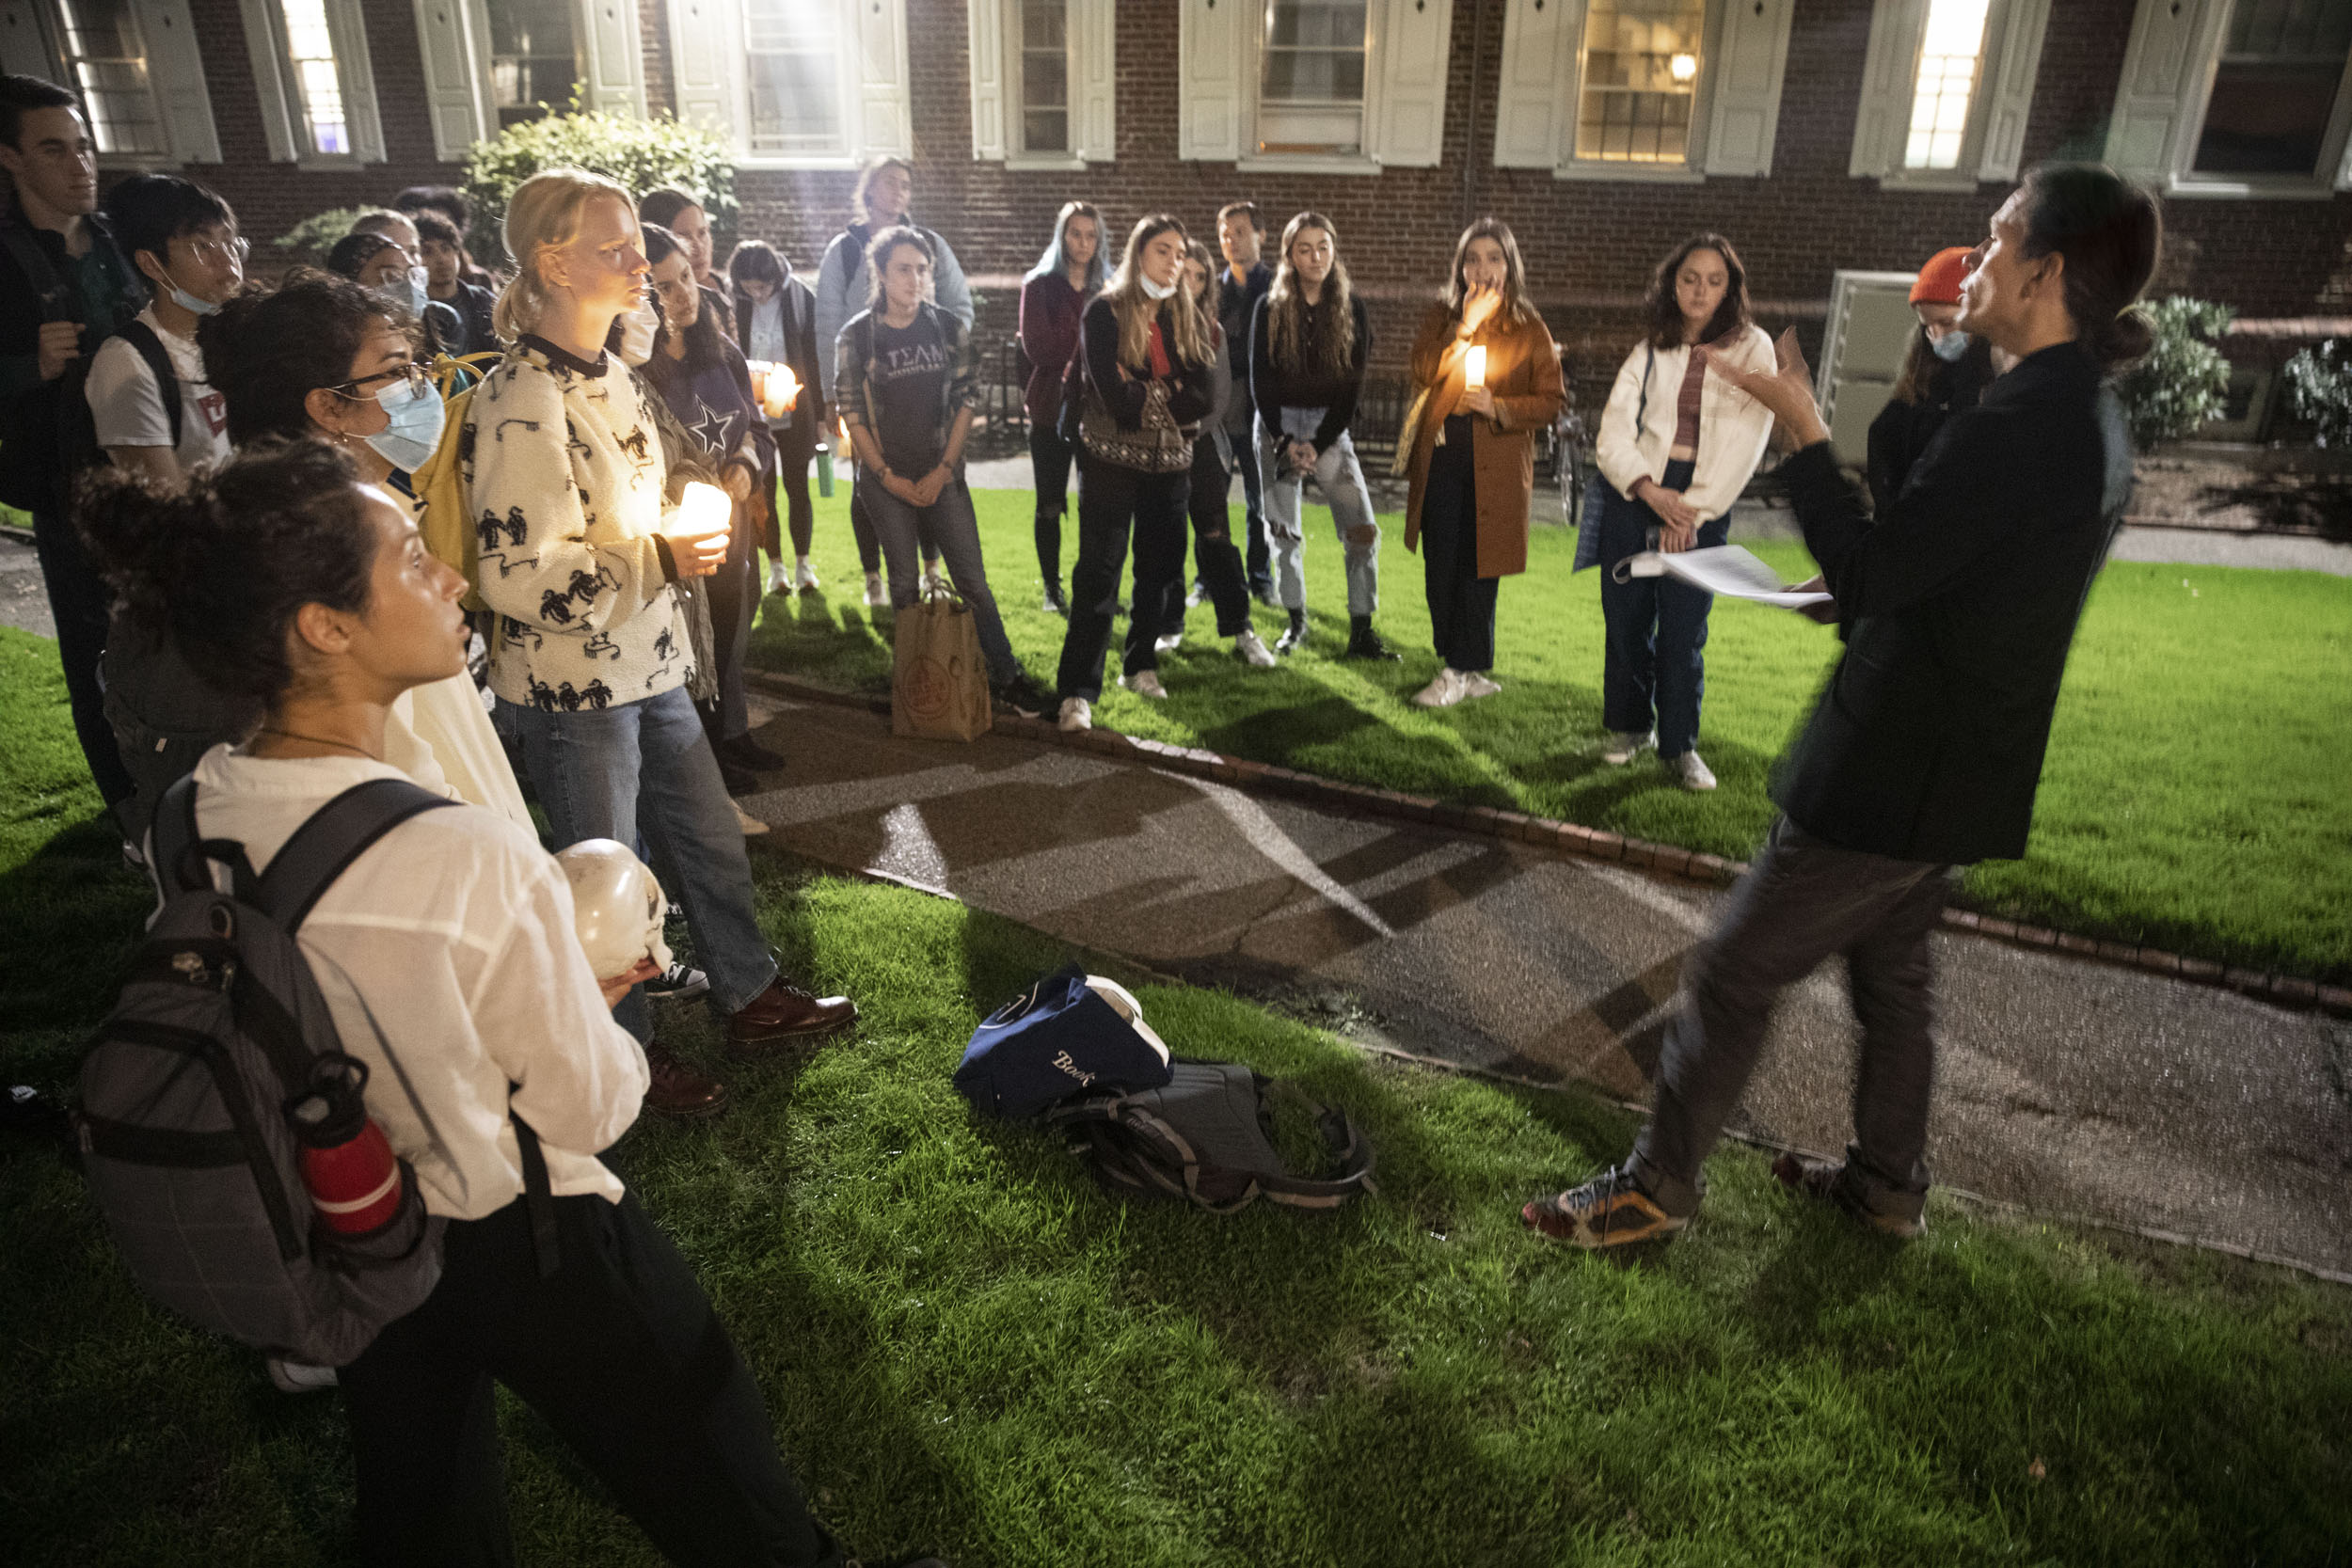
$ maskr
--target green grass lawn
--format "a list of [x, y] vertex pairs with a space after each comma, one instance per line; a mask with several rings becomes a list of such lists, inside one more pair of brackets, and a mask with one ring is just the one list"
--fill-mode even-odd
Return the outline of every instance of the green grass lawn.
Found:
[[[2005, 916], [2337, 982], [2352, 979], [2352, 583], [2316, 574], [2115, 563], [2095, 585], [2060, 699], [2028, 860], [1975, 867], [1966, 883], [1971, 906]], [[1572, 532], [1537, 529], [1527, 574], [1502, 586], [1495, 698], [1431, 713], [1406, 701], [1434, 675], [1419, 559], [1401, 548], [1401, 519], [1391, 518], [1380, 627], [1406, 656], [1400, 665], [1372, 666], [1337, 659], [1346, 630], [1340, 552], [1324, 511], [1310, 509], [1308, 567], [1314, 641], [1275, 672], [1251, 672], [1231, 658], [1206, 603], [1190, 612], [1187, 646], [1162, 662], [1171, 700], [1162, 705], [1106, 689], [1097, 721], [1128, 733], [1442, 799], [1517, 809], [1745, 860], [1772, 819], [1766, 779], [1836, 654], [1835, 632], [1781, 610], [1726, 602], [1712, 616], [1701, 746], [1722, 786], [1704, 797], [1675, 788], [1651, 760], [1620, 770], [1599, 763], [1602, 634], [1597, 572], [1571, 577]], [[823, 683], [887, 689], [889, 649], [864, 609], [844, 490], [819, 506], [815, 563], [825, 583], [822, 597], [770, 601], [751, 655], [762, 666]], [[1041, 609], [1026, 492], [977, 492], [986, 553], [1016, 652], [1050, 686], [1065, 624]], [[1799, 545], [1758, 549], [1792, 581], [1813, 570]], [[1282, 613], [1259, 607], [1256, 623], [1270, 644]]]
[[[1704, 1222], [1646, 1259], [1594, 1259], [1546, 1244], [1520, 1227], [1518, 1203], [1624, 1153], [1630, 1119], [1581, 1095], [1506, 1088], [1366, 1058], [1327, 1036], [1217, 992], [1138, 984], [1148, 1012], [1177, 1049], [1249, 1060], [1349, 1109], [1381, 1152], [1379, 1195], [1330, 1215], [1259, 1210], [1228, 1220], [1108, 1198], [1049, 1137], [972, 1117], [946, 1079], [979, 1012], [1064, 954], [1048, 938], [952, 903], [803, 873], [758, 850], [762, 916], [794, 970], [860, 998], [865, 1026], [804, 1063], [726, 1068], [738, 1103], [716, 1126], [640, 1125], [611, 1157], [698, 1267], [767, 1390], [782, 1445], [826, 1521], [871, 1561], [938, 1549], [961, 1565], [1820, 1564], [2343, 1562], [2352, 1558], [2352, 1294], [2250, 1265], [1974, 1215], [1938, 1197], [1924, 1242], [1894, 1245], [1781, 1196], [1753, 1152], [1723, 1152]], [[349, 1447], [336, 1398], [276, 1395], [254, 1360], [149, 1311], [120, 1273], [74, 1174], [48, 1144], [0, 1136], [0, 1537], [18, 1564], [296, 1564], [347, 1561], [352, 1548]], [[0, 1081], [63, 1089], [146, 902], [103, 830], [67, 727], [53, 655], [34, 638], [0, 631]], [[527, 1410], [503, 1412], [520, 1558], [532, 1564], [646, 1564], [656, 1559]], [[696, 1011], [667, 1025], [681, 1049], [716, 1066], [713, 1033]]]

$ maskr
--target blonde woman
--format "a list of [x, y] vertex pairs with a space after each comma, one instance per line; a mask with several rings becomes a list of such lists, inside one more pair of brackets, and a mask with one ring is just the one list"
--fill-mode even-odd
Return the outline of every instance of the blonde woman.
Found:
[[1336, 231], [1328, 219], [1311, 211], [1296, 214], [1284, 229], [1274, 281], [1253, 314], [1249, 356], [1252, 402], [1257, 413], [1263, 503], [1279, 597], [1291, 620], [1274, 651], [1288, 654], [1303, 642], [1306, 631], [1301, 511], [1304, 483], [1311, 477], [1330, 507], [1344, 553], [1351, 628], [1345, 657], [1389, 660], [1398, 657], [1371, 627], [1377, 602], [1378, 526], [1348, 431], [1360, 393], [1370, 345], [1369, 321], [1338, 255]]
[[1082, 316], [1079, 351], [1086, 387], [1080, 428], [1079, 550], [1073, 574], [1069, 623], [1057, 680], [1062, 730], [1091, 728], [1091, 705], [1100, 695], [1103, 668], [1132, 525], [1136, 562], [1121, 685], [1148, 699], [1165, 700], [1154, 647], [1165, 606], [1182, 579], [1190, 473], [1200, 423], [1213, 409], [1215, 353], [1210, 326], [1183, 285], [1188, 238], [1179, 219], [1162, 213], [1139, 220], [1129, 235], [1120, 267]]
[[[816, 998], [783, 980], [756, 919], [743, 836], [687, 686], [691, 654], [686, 617], [672, 586], [684, 577], [708, 577], [726, 562], [730, 531], [688, 522], [674, 507], [653, 392], [605, 346], [617, 318], [645, 301], [649, 268], [629, 193], [600, 176], [563, 169], [529, 179], [510, 201], [504, 235], [518, 270], [497, 303], [497, 330], [513, 346], [470, 400], [463, 446], [470, 511], [480, 521], [479, 592], [497, 615], [490, 649], [490, 681], [560, 847], [596, 836], [648, 845], [660, 879], [684, 910], [731, 1048], [751, 1053], [850, 1027], [857, 1010], [846, 998]], [[675, 1114], [710, 1114], [724, 1102], [722, 1088], [655, 1049], [650, 1103]], [[648, 1010], [641, 990], [622, 1003], [615, 1015], [641, 1041], [650, 1038]]]

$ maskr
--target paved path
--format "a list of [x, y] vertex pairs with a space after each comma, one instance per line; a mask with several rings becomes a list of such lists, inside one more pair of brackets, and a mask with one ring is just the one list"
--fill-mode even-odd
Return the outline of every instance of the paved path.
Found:
[[[1511, 843], [1343, 815], [1063, 748], [992, 736], [969, 746], [894, 740], [885, 720], [861, 710], [783, 703], [762, 734], [794, 762], [745, 807], [778, 827], [769, 843], [836, 867], [880, 870], [935, 887], [1074, 942], [1120, 953], [1187, 978], [1362, 1021], [1359, 1035], [1422, 1053], [1544, 1080], [1585, 1079], [1619, 1098], [1645, 1099], [1679, 965], [1721, 894]], [[1943, 1180], [2038, 1210], [2156, 1227], [2352, 1273], [2352, 1027], [2209, 989], [1960, 935], [1938, 935], [1943, 1057], [1932, 1160]], [[1816, 1150], [1843, 1147], [1852, 1045], [1851, 1020], [1834, 965], [1790, 993], [1742, 1114], [1746, 1130]]]

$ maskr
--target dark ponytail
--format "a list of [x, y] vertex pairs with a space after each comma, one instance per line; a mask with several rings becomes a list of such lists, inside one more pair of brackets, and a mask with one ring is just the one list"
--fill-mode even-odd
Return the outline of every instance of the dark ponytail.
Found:
[[2155, 271], [2162, 242], [2162, 218], [2155, 197], [2102, 164], [2042, 165], [2029, 172], [2022, 185], [2026, 256], [2036, 259], [2054, 254], [2062, 257], [2065, 305], [2085, 345], [2105, 369], [2111, 370], [2147, 354], [2153, 343], [2153, 330], [2144, 313], [2133, 308]]
[[244, 449], [215, 473], [168, 490], [132, 471], [101, 467], [85, 482], [77, 497], [76, 523], [128, 612], [151, 628], [167, 631], [190, 666], [223, 692], [271, 706], [294, 682], [286, 635], [302, 605], [314, 602], [353, 613], [368, 602], [377, 540], [368, 522], [357, 470], [343, 452], [321, 440], [267, 440]]

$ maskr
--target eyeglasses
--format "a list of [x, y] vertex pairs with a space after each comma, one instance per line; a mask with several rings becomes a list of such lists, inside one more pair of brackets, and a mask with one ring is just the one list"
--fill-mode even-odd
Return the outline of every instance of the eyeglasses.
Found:
[[250, 242], [241, 236], [226, 242], [208, 239], [189, 241], [187, 246], [190, 256], [200, 262], [214, 264], [232, 261], [241, 267], [250, 251]]
[[397, 377], [405, 377], [413, 394], [421, 395], [432, 387], [430, 369], [424, 362], [413, 360], [367, 376], [357, 378], [325, 388], [347, 395], [357, 395], [361, 388]]

